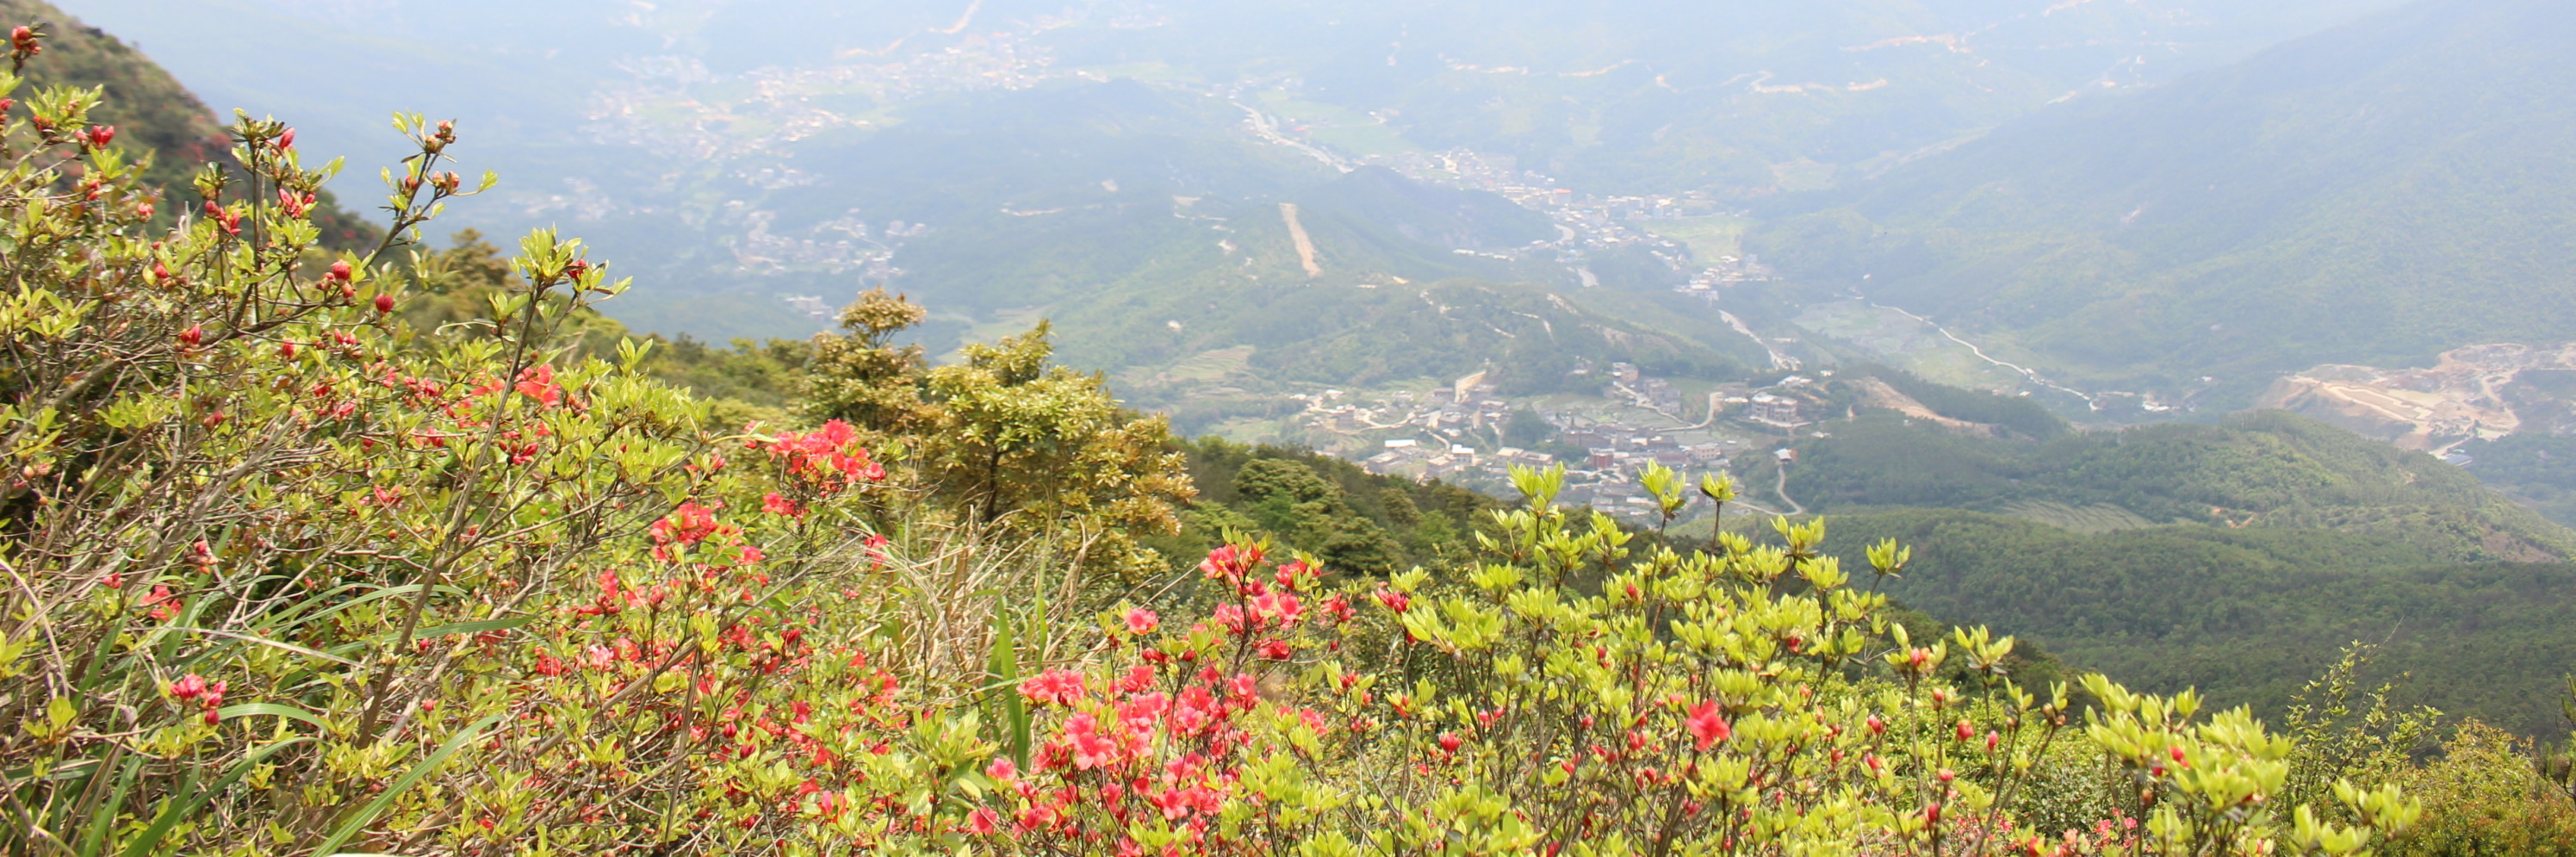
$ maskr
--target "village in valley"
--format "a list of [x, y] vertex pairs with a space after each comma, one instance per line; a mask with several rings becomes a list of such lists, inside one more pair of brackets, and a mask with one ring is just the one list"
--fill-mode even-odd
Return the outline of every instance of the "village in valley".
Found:
[[1708, 384], [1653, 377], [1627, 363], [1613, 363], [1599, 370], [1599, 391], [1507, 399], [1483, 370], [1431, 389], [1354, 393], [1335, 389], [1296, 396], [1307, 408], [1292, 421], [1314, 448], [1354, 460], [1371, 473], [1425, 481], [1438, 480], [1499, 494], [1508, 493], [1511, 468], [1564, 466], [1568, 481], [1560, 502], [1589, 506], [1624, 519], [1652, 518], [1654, 506], [1638, 482], [1639, 473], [1656, 464], [1689, 474], [1740, 471], [1763, 461], [1793, 461], [1792, 439], [1812, 433], [1823, 389], [1816, 378], [1793, 374], [1761, 389], [1742, 383]]

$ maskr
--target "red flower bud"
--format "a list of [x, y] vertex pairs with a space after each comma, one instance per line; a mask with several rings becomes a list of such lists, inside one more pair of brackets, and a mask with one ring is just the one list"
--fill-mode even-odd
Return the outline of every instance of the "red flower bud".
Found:
[[285, 129], [277, 140], [277, 148], [281, 150], [289, 150], [293, 149], [296, 136], [296, 130], [290, 127]]
[[333, 263], [329, 270], [329, 277], [336, 281], [349, 281], [353, 275], [353, 269], [347, 261], [341, 260]]
[[204, 334], [201, 325], [194, 325], [181, 332], [178, 337], [181, 343], [188, 346], [195, 346], [201, 344]]
[[1956, 735], [1958, 740], [1963, 741], [1967, 741], [1974, 737], [1973, 729], [1971, 725], [1967, 720], [1963, 719], [1956, 726]]
[[278, 353], [281, 358], [292, 359], [297, 355], [297, 346], [292, 342], [281, 342]]
[[89, 129], [85, 135], [86, 142], [89, 147], [95, 149], [103, 149], [110, 145], [118, 130], [112, 126], [97, 126]]
[[189, 674], [173, 682], [168, 690], [172, 696], [184, 700], [193, 700], [204, 692], [207, 685], [203, 678], [194, 674]]
[[391, 294], [379, 293], [374, 299], [374, 306], [377, 312], [381, 314], [391, 312], [394, 307], [395, 302]]

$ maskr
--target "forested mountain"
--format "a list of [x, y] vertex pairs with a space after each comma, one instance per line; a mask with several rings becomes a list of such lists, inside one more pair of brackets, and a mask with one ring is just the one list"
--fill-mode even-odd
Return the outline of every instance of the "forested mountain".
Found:
[[[1784, 483], [1788, 496], [1828, 522], [1831, 539], [1846, 551], [1887, 539], [1918, 547], [1906, 574], [1887, 582], [1887, 591], [1931, 615], [1965, 617], [2038, 640], [2071, 664], [2114, 672], [2158, 689], [2198, 686], [2220, 702], [2277, 711], [2348, 643], [2382, 645], [2372, 680], [2400, 680], [2401, 698], [2537, 733], [2556, 728], [2557, 665], [2576, 657], [2568, 612], [2576, 600], [2576, 533], [2515, 503], [2455, 465], [2284, 412], [2249, 412], [2215, 425], [2175, 423], [2071, 434], [2011, 413], [2030, 400], [1948, 391], [1883, 367], [1868, 367], [1945, 417], [1985, 426], [2009, 421], [2028, 427], [2003, 437], [1967, 433], [1858, 403], [1852, 420], [1830, 420], [1800, 444]], [[1747, 473], [1750, 486], [1773, 485], [1772, 462]]]
[[1751, 241], [1785, 269], [1822, 292], [1856, 291], [1933, 317], [2084, 382], [2168, 391], [2218, 384], [2209, 406], [2239, 407], [2280, 373], [2326, 362], [2423, 366], [2437, 351], [2484, 342], [2565, 340], [2576, 310], [2567, 279], [2576, 182], [2564, 132], [2576, 118], [2576, 63], [2556, 37], [2576, 25], [2576, 9], [2543, 0], [2423, 1], [2272, 49], [2241, 63], [2124, 97], [2089, 98], [2042, 112], [1948, 153], [1924, 159], [1762, 229]]
[[2395, 684], [2398, 703], [2435, 705], [2454, 717], [2476, 717], [2526, 734], [2549, 735], [2564, 727], [2558, 701], [2564, 664], [2576, 660], [2576, 564], [2456, 563], [2397, 540], [2328, 529], [2170, 525], [2087, 533], [2016, 516], [1910, 508], [1828, 516], [1832, 542], [1846, 552], [1888, 537], [1915, 547], [1911, 566], [1885, 590], [1931, 615], [1992, 625], [2036, 640], [2067, 662], [2167, 691], [2197, 686], [2221, 705], [2248, 704], [2265, 711], [2283, 711], [2302, 684], [2354, 642], [2381, 646], [2366, 680]]
[[2102, 527], [2191, 523], [2230, 528], [2325, 529], [2372, 535], [2408, 544], [2428, 558], [2446, 561], [2562, 561], [2576, 557], [2576, 533], [2495, 493], [2462, 469], [2422, 453], [2401, 450], [2304, 418], [2278, 411], [2241, 414], [2215, 426], [2177, 423], [2072, 435], [2043, 442], [1968, 437], [1880, 413], [1832, 426], [1831, 437], [1804, 441], [1788, 482], [1790, 493], [1816, 511], [1830, 514], [1857, 506], [1919, 506], [2017, 513], [2085, 529], [2083, 510], [2107, 511]]

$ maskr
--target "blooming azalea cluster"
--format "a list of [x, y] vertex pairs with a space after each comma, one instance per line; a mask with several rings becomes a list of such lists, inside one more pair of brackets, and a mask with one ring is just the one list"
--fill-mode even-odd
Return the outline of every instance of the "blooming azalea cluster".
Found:
[[832, 420], [813, 431], [801, 433], [782, 433], [766, 443], [754, 442], [752, 448], [765, 450], [780, 464], [787, 482], [811, 496], [828, 496], [865, 484], [883, 481], [887, 475], [883, 466], [873, 461], [868, 452], [859, 442], [854, 428], [842, 420]]
[[182, 703], [194, 704], [199, 710], [199, 716], [206, 725], [214, 725], [220, 721], [219, 710], [222, 706], [227, 688], [227, 682], [220, 680], [210, 682], [192, 672], [172, 682], [167, 689], [170, 696]]
[[1238, 617], [1221, 637], [1204, 621], [1183, 635], [1160, 638], [1164, 624], [1157, 612], [1137, 606], [1113, 612], [1111, 628], [1136, 642], [1141, 661], [1104, 674], [1062, 669], [1047, 671], [1023, 681], [1017, 691], [1050, 725], [1024, 770], [1010, 757], [995, 759], [986, 771], [1007, 788], [1001, 807], [979, 807], [969, 826], [981, 833], [1008, 835], [1023, 843], [1062, 842], [1111, 853], [1230, 853], [1260, 845], [1256, 838], [1220, 825], [1226, 807], [1259, 798], [1246, 787], [1247, 764], [1260, 746], [1281, 740], [1283, 722], [1311, 737], [1326, 727], [1319, 712], [1278, 705], [1265, 698], [1265, 687], [1287, 655], [1282, 637], [1246, 650], [1247, 635], [1291, 627], [1301, 615], [1296, 588], [1313, 585], [1322, 575], [1303, 563], [1287, 564], [1267, 582], [1255, 576], [1265, 553], [1257, 544], [1230, 544], [1217, 549], [1202, 567], [1214, 578], [1231, 582], [1239, 601], [1218, 607], [1222, 615]]

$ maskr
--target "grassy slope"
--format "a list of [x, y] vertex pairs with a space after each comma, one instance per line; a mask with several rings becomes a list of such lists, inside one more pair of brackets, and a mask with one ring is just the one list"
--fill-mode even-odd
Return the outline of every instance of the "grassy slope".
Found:
[[43, 53], [29, 64], [28, 82], [16, 95], [22, 102], [46, 86], [106, 87], [106, 102], [90, 116], [94, 123], [118, 127], [122, 144], [152, 152], [157, 160], [148, 176], [155, 185], [181, 185], [197, 164], [220, 156], [227, 144], [211, 110], [151, 60], [111, 34], [85, 24], [44, 0], [0, 0], [0, 28], [41, 22], [53, 24]]

